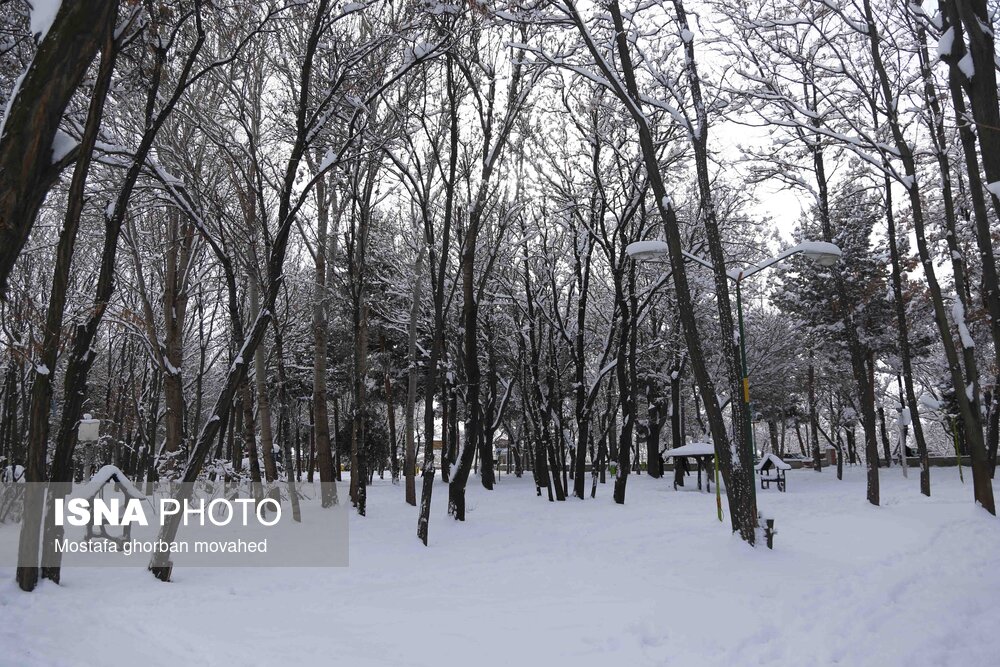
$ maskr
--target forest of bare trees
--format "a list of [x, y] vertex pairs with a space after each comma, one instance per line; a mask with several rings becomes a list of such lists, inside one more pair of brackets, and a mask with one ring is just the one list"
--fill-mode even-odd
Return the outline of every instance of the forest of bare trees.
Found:
[[[753, 465], [761, 452], [802, 459], [814, 468], [864, 466], [868, 502], [880, 504], [879, 469], [917, 463], [914, 489], [934, 493], [933, 457], [958, 456], [971, 467], [970, 499], [995, 515], [992, 481], [1000, 436], [1000, 308], [996, 260], [1000, 239], [1000, 124], [993, 26], [998, 4], [984, 0], [802, 0], [490, 3], [407, 0], [332, 1], [50, 0], [0, 3], [0, 463], [6, 477], [65, 485], [89, 476], [88, 464], [113, 463], [134, 481], [226, 479], [289, 503], [299, 482], [350, 480], [342, 490], [325, 483], [323, 505], [348, 503], [364, 516], [374, 476], [392, 479], [399, 502], [420, 507], [416, 533], [425, 545], [433, 536], [432, 494], [447, 494], [450, 517], [468, 522], [467, 487], [526, 475], [547, 501], [626, 503], [632, 474], [684, 483], [682, 470], [669, 471], [663, 453], [691, 442], [712, 442], [721, 487], [719, 514], [750, 545], [760, 540]], [[58, 530], [38, 503], [21, 528], [21, 556], [39, 563], [39, 535]], [[815, 263], [802, 251], [763, 270], [762, 262], [803, 241], [836, 244], [840, 261]], [[101, 420], [102, 438], [89, 459], [76, 444], [84, 413]], [[661, 262], [639, 262], [625, 248], [636, 241], [665, 241]], [[21, 589], [60, 578], [59, 567], [19, 567]], [[166, 581], [170, 568], [154, 559], [150, 570]], [[174, 540], [176, 521], [160, 533]]]

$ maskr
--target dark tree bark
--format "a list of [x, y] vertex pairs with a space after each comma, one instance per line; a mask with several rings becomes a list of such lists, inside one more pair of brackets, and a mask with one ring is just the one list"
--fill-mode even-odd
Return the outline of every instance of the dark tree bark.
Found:
[[818, 416], [815, 385], [815, 365], [814, 361], [815, 357], [812, 347], [810, 347], [809, 354], [809, 362], [807, 383], [809, 418], [809, 425], [808, 429], [813, 459], [814, 470], [818, 472], [822, 471], [823, 462], [818, 437]]
[[767, 420], [767, 424], [771, 450], [776, 456], [781, 456], [778, 437], [778, 424], [773, 420]]
[[[254, 355], [254, 389], [257, 401], [257, 414], [259, 421], [259, 429], [262, 454], [264, 465], [264, 480], [268, 486], [268, 492], [276, 501], [280, 499], [280, 494], [276, 494], [277, 488], [272, 485], [277, 481], [277, 469], [274, 454], [274, 437], [272, 425], [271, 403], [266, 382], [267, 371], [266, 362], [266, 351], [264, 345], [258, 345]], [[258, 277], [251, 275], [249, 279], [250, 309], [255, 319], [259, 314], [260, 309], [259, 298], [260, 289], [257, 283]]]
[[391, 477], [393, 484], [398, 483], [399, 475], [399, 449], [396, 435], [396, 420], [395, 409], [393, 399], [393, 387], [390, 376], [388, 356], [386, 353], [384, 334], [381, 339], [381, 350], [386, 359], [384, 377], [384, 387], [386, 398], [386, 402], [387, 420], [390, 440], [391, 456]]
[[451, 382], [446, 379], [442, 384], [441, 417], [442, 428], [441, 439], [441, 476], [443, 482], [450, 483], [451, 467], [454, 459], [453, 452], [457, 450], [458, 443], [457, 436], [457, 426], [453, 433], [451, 426], [452, 421], [457, 419], [457, 392]]
[[[993, 229], [987, 210], [979, 164], [978, 137], [987, 181], [995, 184], [1000, 177], [1000, 158], [995, 154], [1000, 148], [1000, 132], [997, 127], [998, 118], [995, 72], [984, 60], [987, 50], [992, 53], [994, 48], [992, 32], [981, 27], [990, 24], [972, 20], [972, 16], [985, 16], [985, 3], [976, 0], [968, 1], [943, 0], [939, 3], [944, 19], [942, 30], [954, 29], [953, 45], [950, 53], [941, 56], [949, 64], [949, 85], [959, 131], [968, 180], [968, 190], [982, 274], [981, 292], [989, 314], [990, 330], [993, 340], [994, 362], [1000, 369], [1000, 287], [994, 254]], [[991, 478], [995, 475], [997, 446], [1000, 433], [996, 427], [1000, 396], [994, 390], [992, 404], [987, 402], [989, 421], [987, 428], [987, 470]], [[987, 67], [983, 74], [969, 81], [957, 65], [967, 53], [963, 25], [968, 20], [970, 49], [974, 68]], [[972, 101], [972, 114], [976, 127], [970, 121], [963, 94], [965, 90]], [[1000, 212], [1000, 198], [991, 191], [994, 217]], [[924, 45], [923, 26], [918, 23], [918, 44]]]
[[[292, 456], [291, 447], [291, 399], [289, 395], [284, 352], [284, 333], [281, 325], [276, 318], [274, 322], [275, 353], [277, 364], [278, 392], [279, 432], [280, 447], [285, 471], [286, 483], [293, 514], [293, 521], [301, 522], [301, 515], [299, 499], [296, 484], [297, 479], [295, 461]], [[298, 451], [298, 442], [295, 447]], [[296, 423], [296, 432], [298, 427]]]
[[[576, 330], [572, 348], [573, 352], [575, 379], [575, 402], [577, 426], [577, 445], [574, 463], [575, 467], [573, 495], [582, 500], [585, 496], [585, 473], [586, 449], [590, 440], [590, 428], [593, 417], [593, 405], [598, 395], [598, 386], [593, 387], [589, 397], [585, 385], [585, 331], [593, 246], [589, 231], [581, 234], [575, 219], [571, 219], [573, 234], [573, 265], [578, 294], [576, 318]], [[599, 214], [600, 209], [595, 205], [591, 205], [595, 216]], [[595, 141], [595, 155], [599, 144]], [[592, 466], [596, 466], [596, 461], [592, 460]]]
[[[117, 55], [117, 46], [113, 38], [114, 3], [107, 3], [112, 6], [110, 15], [105, 16], [99, 41], [102, 45], [101, 63], [80, 148], [80, 152], [71, 183], [66, 212], [56, 251], [56, 258], [39, 362], [35, 369], [32, 386], [29, 418], [25, 481], [39, 483], [45, 480], [53, 381], [61, 338], [72, 261], [83, 208], [86, 182]], [[26, 511], [23, 521], [19, 555], [19, 562], [37, 561], [39, 535], [42, 528], [42, 514]], [[39, 568], [24, 566], [17, 569], [17, 581], [22, 590], [32, 591], [38, 582]], [[72, 471], [65, 465], [61, 465], [57, 476], [53, 474], [53, 482], [71, 482]], [[29, 510], [41, 510], [41, 496], [37, 495], [24, 505]], [[59, 569], [46, 567], [43, 574], [58, 583]], [[8, 431], [16, 432], [16, 410], [10, 410], [8, 419], [14, 420]], [[8, 398], [14, 398], [13, 385], [9, 383], [10, 388]], [[49, 533], [55, 538], [54, 528]]]
[[533, 471], [538, 495], [541, 495], [541, 489], [546, 488], [549, 502], [555, 501], [553, 484], [548, 456], [549, 444], [549, 403], [543, 394], [542, 361], [540, 350], [540, 334], [538, 330], [535, 300], [531, 285], [528, 259], [526, 256], [522, 263], [522, 278], [526, 304], [525, 309], [525, 323], [518, 327], [519, 347], [523, 361], [522, 368], [522, 393], [528, 409], [525, 421], [527, 436], [532, 446]]
[[363, 303], [357, 308], [353, 329], [356, 333], [354, 351], [354, 369], [351, 432], [351, 480], [354, 493], [354, 502], [359, 515], [365, 516], [368, 473], [370, 463], [366, 445], [366, 401], [367, 393], [366, 384], [368, 345], [368, 305]]
[[62, 170], [75, 157], [76, 150], [53, 163], [53, 143], [66, 108], [98, 51], [107, 40], [109, 26], [113, 26], [118, 6], [117, 0], [64, 0], [13, 96], [0, 136], [0, 295], [5, 293], [10, 273], [27, 240], [42, 202]]
[[886, 426], [885, 411], [883, 407], [879, 405], [877, 412], [882, 443], [883, 447], [884, 463], [885, 467], [891, 467], [891, 445], [890, 440]]
[[660, 437], [664, 420], [662, 413], [661, 397], [658, 381], [650, 378], [647, 382], [647, 391], [648, 411], [647, 416], [648, 422], [646, 442], [647, 464], [647, 473], [654, 478], [659, 478], [663, 476], [663, 460], [660, 454]]
[[[621, 306], [622, 314], [618, 336], [616, 374], [622, 412], [622, 427], [619, 435], [617, 465], [613, 495], [614, 502], [624, 504], [627, 481], [630, 470], [630, 457], [636, 417], [636, 383], [635, 360], [636, 332], [638, 321], [638, 306], [635, 290], [635, 262], [629, 262], [627, 269], [623, 266], [618, 270], [615, 282], [616, 300]], [[620, 261], [624, 264], [624, 253], [621, 248], [622, 256]]]
[[[995, 60], [995, 40], [991, 25], [991, 15], [987, 0], [946, 0], [940, 4], [950, 24], [956, 28], [955, 44], [965, 44], [956, 19], [960, 18], [962, 27], [968, 36], [968, 51], [972, 58], [975, 75], [970, 79], [965, 79], [965, 88], [970, 100], [972, 114], [976, 124], [975, 133], [979, 140], [983, 168], [988, 184], [1000, 183], [1000, 104], [998, 94]], [[1000, 192], [990, 190], [995, 212], [1000, 213]], [[996, 272], [993, 268], [992, 298], [997, 300], [996, 287]], [[983, 264], [995, 264], [991, 261]]]
[[[671, 448], [677, 448], [684, 445], [683, 423], [681, 390], [685, 359], [680, 357], [680, 362], [671, 370], [670, 397]], [[674, 464], [674, 482], [676, 486], [684, 486], [684, 473], [675, 459]], [[675, 354], [681, 356], [679, 349]]]
[[335, 205], [327, 192], [327, 178], [321, 178], [316, 184], [315, 194], [318, 206], [312, 314], [313, 354], [312, 420], [313, 431], [310, 443], [310, 463], [308, 481], [312, 483], [314, 463], [318, 464], [322, 493], [321, 502], [324, 507], [329, 507], [337, 501], [332, 490], [335, 482], [329, 418], [327, 380], [328, 329], [327, 310], [327, 263], [334, 255], [332, 249], [336, 243], [329, 240], [329, 208]]
[[[414, 266], [414, 282], [411, 298], [408, 327], [407, 344], [408, 367], [405, 421], [405, 454], [404, 459], [405, 503], [416, 507], [415, 474], [416, 465], [415, 422], [414, 413], [416, 405], [417, 377], [417, 320], [420, 309], [421, 289], [427, 245], [421, 241]], [[428, 218], [425, 207], [423, 218], [425, 226]]]

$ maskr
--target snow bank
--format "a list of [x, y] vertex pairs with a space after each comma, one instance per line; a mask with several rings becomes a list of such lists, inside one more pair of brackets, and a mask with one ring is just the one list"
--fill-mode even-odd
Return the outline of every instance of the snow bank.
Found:
[[0, 644], [6, 648], [0, 663], [29, 667], [105, 664], [108, 660], [99, 647], [112, 646], [122, 655], [139, 655], [151, 667], [291, 664], [422, 667], [544, 665], [583, 667], [686, 665], [705, 667], [756, 665], [917, 667], [927, 665], [987, 666], [996, 664], [996, 607], [1000, 592], [998, 520], [973, 505], [970, 484], [961, 485], [955, 468], [932, 469], [933, 496], [922, 497], [917, 479], [904, 480], [898, 467], [880, 471], [882, 507], [871, 507], [865, 499], [865, 469], [855, 466], [840, 483], [832, 471], [791, 470], [788, 494], [757, 494], [761, 511], [776, 520], [775, 550], [749, 548], [731, 533], [729, 521], [717, 521], [713, 495], [671, 490], [670, 479], [630, 476], [625, 505], [611, 502], [611, 484], [598, 486], [597, 498], [553, 503], [536, 496], [532, 478], [501, 475], [493, 492], [470, 479], [467, 522], [455, 522], [447, 516], [448, 489], [439, 482], [431, 510], [430, 547], [423, 547], [413, 535], [418, 509], [404, 504], [402, 487], [376, 479], [368, 494], [368, 517], [351, 516], [350, 568], [177, 569], [169, 586], [154, 580], [144, 568], [63, 570], [63, 587], [45, 583], [30, 596], [15, 588], [13, 568], [2, 568]]

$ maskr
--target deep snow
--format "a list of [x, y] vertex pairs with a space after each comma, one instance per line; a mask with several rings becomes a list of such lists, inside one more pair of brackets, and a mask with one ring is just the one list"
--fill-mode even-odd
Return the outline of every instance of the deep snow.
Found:
[[349, 569], [178, 569], [171, 584], [158, 583], [143, 569], [67, 569], [62, 587], [46, 584], [30, 595], [16, 589], [11, 568], [0, 569], [0, 665], [100, 665], [119, 657], [149, 665], [343, 664], [348, 665], [879, 665], [995, 665], [1000, 621], [1000, 520], [973, 506], [971, 485], [962, 485], [954, 468], [932, 469], [933, 498], [920, 497], [916, 476], [904, 481], [899, 468], [882, 471], [882, 508], [865, 502], [864, 471], [855, 467], [838, 483], [833, 470], [788, 472], [788, 492], [757, 491], [761, 510], [777, 519], [775, 551], [747, 548], [716, 519], [714, 494], [672, 490], [669, 480], [630, 477], [625, 507], [611, 503], [611, 485], [599, 487], [597, 500], [551, 503], [535, 496], [530, 478], [501, 477], [498, 489], [488, 493], [470, 479], [468, 521], [461, 525], [446, 517], [446, 487], [436, 487], [428, 549], [415, 538], [416, 510], [403, 504], [403, 487], [378, 481], [368, 494], [368, 518], [352, 517]]

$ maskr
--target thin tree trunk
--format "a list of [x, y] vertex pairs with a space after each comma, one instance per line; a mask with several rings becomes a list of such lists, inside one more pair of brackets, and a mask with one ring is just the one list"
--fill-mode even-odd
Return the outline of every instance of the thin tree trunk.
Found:
[[[257, 396], [258, 416], [260, 423], [260, 440], [264, 464], [265, 479], [272, 496], [276, 500], [280, 500], [280, 495], [276, 493], [277, 488], [272, 486], [277, 480], [277, 469], [274, 457], [274, 439], [272, 430], [271, 411], [271, 404], [268, 394], [266, 376], [266, 353], [263, 345], [258, 345], [254, 355], [254, 383]], [[249, 283], [250, 307], [255, 319], [259, 313], [260, 308], [259, 299], [259, 290], [256, 276], [249, 276]]]
[[[293, 514], [293, 521], [301, 522], [301, 513], [299, 499], [296, 484], [297, 479], [295, 461], [292, 456], [291, 447], [291, 413], [284, 357], [284, 349], [282, 328], [276, 318], [274, 324], [275, 348], [277, 363], [280, 438], [282, 455], [286, 479], [286, 483]], [[296, 422], [296, 435], [299, 427]], [[298, 452], [298, 442], [295, 448]]]
[[[321, 178], [316, 185], [316, 197], [318, 205], [312, 322], [314, 348], [312, 406], [313, 433], [310, 443], [310, 461], [308, 481], [312, 483], [314, 464], [318, 463], [321, 486], [321, 503], [324, 508], [337, 503], [331, 446], [327, 384], [327, 349], [328, 335], [327, 312], [327, 290], [328, 232], [330, 199], [327, 194], [326, 178]], [[330, 252], [331, 260], [334, 253]]]
[[[905, 386], [906, 399], [901, 408], [911, 405], [911, 414], [921, 462], [920, 488], [924, 495], [930, 496], [929, 457], [917, 406], [912, 369], [912, 354], [909, 341], [909, 330], [902, 288], [902, 264], [898, 246], [895, 219], [892, 208], [891, 183], [886, 175], [885, 184], [886, 214], [892, 271], [891, 276], [894, 306], [897, 324], [897, 340], [900, 351], [902, 378], [899, 396], [902, 402], [903, 386]], [[906, 470], [905, 459], [902, 464]], [[887, 467], [888, 461], [892, 456], [887, 456]]]
[[[992, 514], [996, 514], [992, 486], [986, 466], [986, 455], [979, 402], [979, 378], [974, 352], [967, 336], [962, 336], [964, 364], [959, 359], [946, 313], [942, 291], [936, 276], [933, 259], [926, 239], [923, 207], [915, 158], [898, 119], [894, 108], [889, 108], [888, 125], [907, 179], [907, 189], [918, 249], [935, 314], [935, 320], [945, 352], [948, 367], [969, 445], [972, 459], [975, 500]], [[870, 0], [863, 1], [872, 61], [884, 98], [892, 99], [889, 76], [882, 60], [879, 36], [875, 29], [874, 12]], [[953, 305], [953, 313], [960, 331], [965, 325], [963, 295], [960, 289]], [[965, 390], [971, 384], [971, 393]]]
[[885, 412], [883, 407], [879, 406], [877, 412], [879, 423], [880, 433], [883, 447], [884, 463], [885, 467], [891, 467], [891, 447], [887, 429], [886, 427]]
[[814, 351], [810, 346], [809, 355], [809, 362], [807, 382], [809, 418], [809, 435], [813, 458], [814, 470], [818, 472], [822, 471], [823, 462], [818, 437], [818, 419], [815, 386], [815, 374]]
[[405, 414], [405, 428], [406, 446], [404, 467], [405, 487], [405, 502], [416, 507], [415, 477], [416, 459], [415, 436], [415, 419], [417, 380], [417, 320], [419, 312], [423, 274], [423, 265], [427, 247], [426, 243], [420, 243], [414, 265], [414, 282], [412, 291], [409, 317], [407, 346], [409, 367], [408, 371], [406, 409]]

